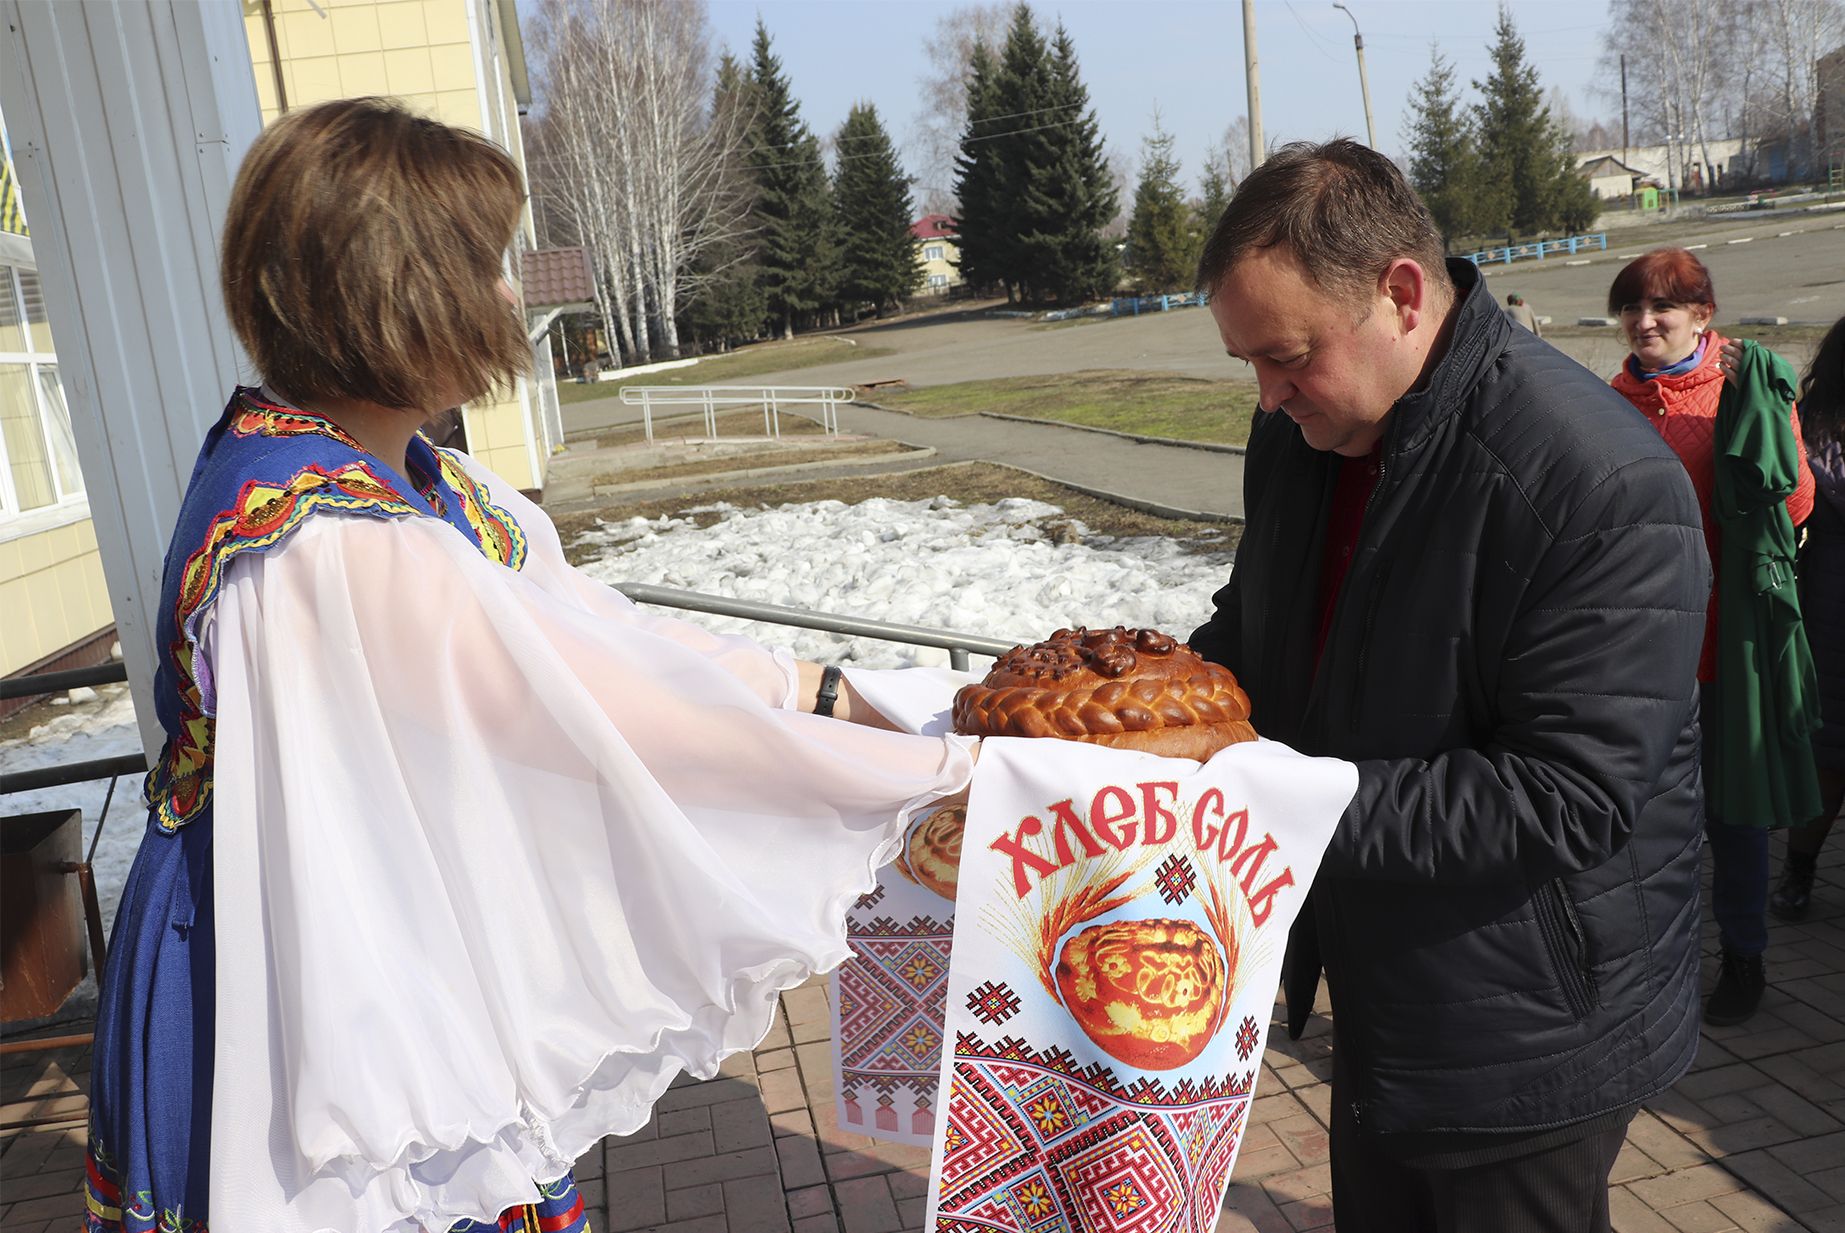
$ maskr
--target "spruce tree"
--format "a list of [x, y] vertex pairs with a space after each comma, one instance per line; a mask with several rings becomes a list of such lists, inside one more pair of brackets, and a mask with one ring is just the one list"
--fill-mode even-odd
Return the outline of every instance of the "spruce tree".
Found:
[[1002, 150], [997, 136], [1005, 122], [992, 119], [1002, 113], [996, 102], [998, 64], [983, 43], [976, 40], [972, 51], [967, 96], [967, 118], [955, 164], [956, 176], [958, 266], [965, 281], [976, 288], [1008, 285], [1008, 271], [1002, 256], [1005, 237], [1013, 233], [1008, 203], [1000, 188]]
[[783, 338], [791, 337], [796, 319], [812, 313], [826, 303], [829, 260], [827, 231], [830, 219], [827, 178], [818, 142], [802, 120], [779, 59], [772, 52], [768, 31], [759, 17], [754, 43], [750, 86], [755, 109], [747, 159], [756, 181], [756, 203], [753, 219], [758, 230], [760, 281], [769, 313], [779, 323]]
[[1201, 195], [1195, 206], [1197, 227], [1207, 237], [1215, 228], [1233, 193], [1233, 186], [1229, 179], [1227, 162], [1219, 152], [1207, 156], [1199, 183]]
[[1105, 160], [1098, 125], [1079, 75], [1073, 44], [1060, 25], [1053, 46], [1047, 46], [1027, 5], [1017, 7], [1000, 65], [995, 102], [1012, 127], [1003, 141], [1000, 187], [1013, 213], [1012, 228], [1003, 258], [1010, 277], [1025, 298], [1049, 298], [1069, 302], [1113, 290], [1116, 252], [1101, 230], [1114, 219], [1117, 204], [1113, 181]]
[[[693, 289], [680, 306], [684, 331], [703, 343], [726, 349], [733, 343], [759, 338], [767, 316], [754, 235], [738, 235], [702, 253], [688, 285]], [[748, 126], [755, 105], [751, 80], [744, 67], [727, 52], [722, 56], [715, 77], [712, 104], [713, 123]], [[748, 159], [746, 155], [734, 159], [726, 171], [723, 192], [753, 195], [754, 177], [743, 165]]]
[[1055, 107], [1050, 56], [1027, 5], [1017, 5], [997, 67], [990, 103], [993, 109], [986, 136], [997, 170], [993, 191], [1004, 212], [1001, 229], [987, 237], [1009, 295], [1026, 301], [1040, 297], [1054, 268], [1058, 238], [1063, 231], [1058, 186], [1051, 184], [1058, 153], [1052, 134], [1067, 122], [1068, 111]]
[[1449, 239], [1474, 233], [1479, 228], [1484, 185], [1470, 116], [1461, 103], [1455, 87], [1453, 65], [1433, 46], [1427, 75], [1415, 84], [1402, 135], [1409, 157], [1408, 177], [1427, 205], [1438, 227]]
[[1113, 177], [1108, 166], [1099, 125], [1080, 77], [1074, 44], [1060, 22], [1053, 42], [1052, 89], [1053, 117], [1066, 119], [1068, 123], [1048, 130], [1056, 156], [1047, 186], [1054, 190], [1046, 195], [1062, 209], [1063, 226], [1047, 281], [1049, 290], [1058, 300], [1067, 302], [1111, 294], [1117, 282], [1116, 245], [1102, 233], [1116, 217], [1119, 203]]
[[912, 201], [908, 181], [874, 106], [860, 103], [852, 108], [836, 139], [838, 164], [832, 189], [839, 251], [838, 295], [843, 308], [856, 315], [859, 305], [892, 306], [915, 289], [923, 276], [911, 232]]
[[1502, 3], [1490, 52], [1493, 68], [1485, 82], [1473, 82], [1483, 97], [1475, 109], [1487, 199], [1494, 208], [1486, 221], [1491, 228], [1527, 233], [1555, 226], [1558, 181], [1554, 131], [1535, 67], [1526, 61], [1524, 44], [1507, 9]]
[[1141, 175], [1135, 193], [1132, 217], [1127, 230], [1127, 265], [1141, 293], [1176, 291], [1189, 282], [1198, 256], [1199, 234], [1179, 186], [1179, 165], [1173, 154], [1174, 137], [1163, 130], [1156, 111], [1153, 132], [1143, 143]]

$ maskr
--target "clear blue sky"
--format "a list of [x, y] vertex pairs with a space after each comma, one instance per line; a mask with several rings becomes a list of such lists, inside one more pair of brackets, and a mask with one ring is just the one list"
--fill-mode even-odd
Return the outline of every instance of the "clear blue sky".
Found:
[[[1204, 151], [1245, 108], [1241, 0], [1033, 0], [1033, 10], [1047, 29], [1061, 16], [1072, 37], [1110, 151], [1125, 154], [1135, 167], [1156, 104], [1166, 129], [1174, 134], [1186, 181], [1195, 184]], [[872, 101], [899, 144], [908, 139], [922, 106], [920, 82], [929, 70], [924, 45], [940, 17], [958, 5], [940, 0], [708, 0], [716, 41], [746, 56], [758, 13], [768, 28], [810, 128], [823, 136], [835, 132], [856, 100]], [[1365, 134], [1350, 18], [1326, 0], [1257, 0], [1256, 13], [1265, 137], [1271, 141]], [[1454, 62], [1464, 90], [1489, 70], [1486, 49], [1498, 9], [1493, 0], [1346, 0], [1363, 33], [1379, 146], [1388, 154], [1401, 152], [1400, 126], [1411, 85], [1425, 73], [1432, 41]], [[1511, 0], [1512, 12], [1546, 88], [1560, 86], [1578, 117], [1619, 117], [1619, 104], [1592, 93], [1608, 12], [1607, 0]]]

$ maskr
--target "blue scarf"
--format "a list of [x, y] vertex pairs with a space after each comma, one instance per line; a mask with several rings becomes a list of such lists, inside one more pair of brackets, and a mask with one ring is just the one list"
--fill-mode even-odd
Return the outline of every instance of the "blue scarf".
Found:
[[1626, 363], [1631, 373], [1639, 379], [1654, 380], [1663, 377], [1680, 375], [1695, 369], [1703, 359], [1709, 342], [1709, 334], [1702, 334], [1693, 353], [1681, 360], [1656, 370], [1645, 369], [1640, 364], [1637, 357], [1630, 353]]

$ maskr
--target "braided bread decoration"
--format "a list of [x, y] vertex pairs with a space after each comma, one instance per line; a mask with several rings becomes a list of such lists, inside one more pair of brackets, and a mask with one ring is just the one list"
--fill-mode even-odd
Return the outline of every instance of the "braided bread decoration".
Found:
[[1247, 697], [1229, 670], [1202, 660], [1191, 648], [1156, 630], [1117, 628], [1106, 630], [1064, 629], [1032, 647], [1015, 647], [1000, 658], [982, 683], [963, 687], [954, 699], [953, 718], [957, 733], [983, 736], [1054, 737], [1204, 760], [1227, 745], [1256, 738]]

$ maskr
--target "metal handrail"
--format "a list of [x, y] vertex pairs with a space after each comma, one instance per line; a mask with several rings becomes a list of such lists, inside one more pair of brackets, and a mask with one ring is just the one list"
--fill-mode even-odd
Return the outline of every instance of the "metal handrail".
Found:
[[[955, 670], [968, 670], [970, 653], [999, 656], [1018, 644], [1009, 640], [846, 615], [812, 611], [635, 582], [619, 582], [613, 586], [635, 602], [840, 634], [946, 649]], [[132, 774], [143, 774], [150, 768], [143, 753], [133, 753], [0, 775], [0, 795]], [[81, 684], [105, 683], [127, 679], [121, 664], [97, 668], [14, 678], [5, 684], [15, 687], [7, 696], [51, 692]], [[116, 675], [105, 677], [95, 675], [113, 670]]]
[[117, 661], [91, 667], [57, 671], [0, 679], [0, 702], [39, 694], [61, 692], [72, 688], [126, 682], [126, 665]]
[[948, 649], [952, 667], [965, 671], [969, 665], [969, 652], [998, 656], [1018, 645], [1015, 641], [830, 613], [822, 613], [641, 583], [624, 582], [612, 584], [633, 601], [835, 633]]
[[855, 393], [851, 389], [839, 387], [769, 386], [629, 386], [622, 387], [621, 398], [624, 405], [642, 407], [645, 440], [653, 441], [652, 411], [655, 406], [694, 406], [702, 410], [707, 437], [717, 439], [717, 409], [721, 406], [762, 406], [764, 416], [764, 436], [769, 439], [779, 439], [779, 409], [784, 406], [816, 405], [820, 407], [820, 423], [827, 433], [836, 435], [839, 431], [837, 405], [854, 401]]

